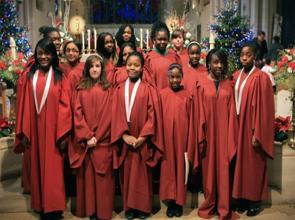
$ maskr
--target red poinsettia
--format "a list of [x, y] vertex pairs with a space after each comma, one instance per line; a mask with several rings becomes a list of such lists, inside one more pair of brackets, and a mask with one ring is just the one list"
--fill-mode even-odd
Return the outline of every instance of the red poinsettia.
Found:
[[275, 118], [275, 133], [282, 132], [287, 132], [291, 127], [291, 118], [290, 116], [284, 117], [279, 116]]

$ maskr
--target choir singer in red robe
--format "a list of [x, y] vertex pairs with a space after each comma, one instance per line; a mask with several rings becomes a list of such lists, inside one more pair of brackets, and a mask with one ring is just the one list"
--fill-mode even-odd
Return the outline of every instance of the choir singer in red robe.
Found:
[[194, 92], [194, 109], [199, 109], [199, 114], [197, 118], [201, 121], [197, 124], [201, 127], [196, 131], [204, 134], [199, 134], [200, 139], [206, 141], [199, 145], [199, 152], [201, 163], [203, 178], [204, 201], [199, 208], [198, 215], [203, 218], [212, 218], [216, 213], [220, 219], [232, 219], [233, 217], [230, 205], [230, 200], [231, 196], [230, 189], [230, 164], [236, 152], [235, 135], [237, 128], [237, 120], [235, 111], [234, 94], [233, 85], [232, 81], [226, 78], [227, 68], [227, 56], [224, 51], [217, 49], [213, 49], [208, 54], [206, 58], [206, 64], [208, 71], [208, 76], [198, 81], [197, 86]]
[[235, 95], [236, 109], [238, 117], [239, 125], [237, 153], [234, 178], [233, 193], [233, 197], [238, 199], [238, 211], [242, 212], [247, 210], [247, 216], [253, 216], [258, 214], [261, 210], [261, 201], [268, 199], [267, 176], [267, 158], [273, 158], [274, 130], [274, 102], [272, 85], [268, 76], [254, 65], [256, 50], [255, 44], [250, 43], [246, 43], [242, 48], [240, 55], [240, 60], [244, 69], [239, 70], [234, 73], [235, 87]]
[[78, 143], [70, 145], [69, 156], [72, 168], [77, 168], [77, 187], [76, 210], [76, 215], [80, 217], [88, 216], [91, 219], [111, 219], [112, 215], [114, 199], [114, 191], [113, 156], [115, 149], [110, 143], [111, 121], [111, 93], [110, 83], [107, 81], [102, 58], [97, 55], [92, 55], [87, 58], [82, 78], [77, 88], [77, 94], [75, 95], [74, 108], [75, 141]]
[[65, 148], [67, 136], [71, 129], [72, 121], [70, 103], [70, 88], [67, 79], [58, 68], [59, 62], [55, 47], [52, 41], [48, 38], [43, 38], [37, 44], [34, 56], [35, 62], [28, 70], [22, 74], [18, 82], [17, 97], [16, 145], [14, 151], [20, 153], [28, 149], [30, 154], [30, 177], [31, 205], [33, 210], [40, 213], [41, 219], [56, 219], [60, 217], [62, 212], [66, 207], [63, 171], [64, 158], [60, 151]]
[[126, 81], [116, 86], [114, 90], [112, 114], [111, 140], [119, 146], [119, 151], [117, 165], [120, 165], [120, 179], [125, 215], [127, 219], [139, 218], [144, 219], [152, 212], [152, 199], [153, 195], [152, 188], [152, 179], [151, 168], [154, 167], [162, 156], [163, 150], [163, 137], [159, 98], [156, 88], [140, 79], [143, 73], [144, 60], [142, 54], [138, 52], [134, 52], [128, 56], [126, 66], [128, 77]]
[[160, 91], [161, 103], [163, 114], [162, 113], [164, 136], [165, 154], [161, 164], [160, 187], [160, 199], [168, 202], [168, 208], [166, 214], [169, 217], [181, 217], [183, 212], [182, 206], [184, 206], [186, 199], [186, 183], [189, 170], [189, 166], [187, 158], [187, 146], [193, 143], [189, 143], [190, 138], [190, 134], [192, 135], [194, 131], [191, 118], [192, 114], [192, 97], [189, 91], [185, 90], [181, 84], [183, 74], [181, 65], [174, 63], [169, 66], [168, 71], [168, 75], [169, 87], [165, 88]]

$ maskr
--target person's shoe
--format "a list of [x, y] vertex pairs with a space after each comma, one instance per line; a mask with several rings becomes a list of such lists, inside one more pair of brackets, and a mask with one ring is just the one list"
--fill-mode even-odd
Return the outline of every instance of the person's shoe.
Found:
[[179, 217], [181, 217], [183, 214], [183, 207], [179, 205], [175, 204], [177, 205], [175, 205], [174, 216]]
[[256, 208], [251, 208], [247, 211], [246, 215], [250, 217], [252, 217], [258, 215], [261, 211], [261, 207], [254, 207]]
[[137, 210], [136, 217], [140, 219], [145, 219], [149, 217], [149, 214], [141, 211]]
[[131, 209], [130, 209], [126, 211], [125, 214], [126, 219], [131, 220], [135, 218], [135, 212]]
[[175, 211], [172, 206], [168, 206], [166, 213], [167, 217], [170, 218], [174, 217], [174, 211]]
[[96, 214], [94, 214], [88, 218], [91, 220], [98, 220], [98, 217], [97, 219]]

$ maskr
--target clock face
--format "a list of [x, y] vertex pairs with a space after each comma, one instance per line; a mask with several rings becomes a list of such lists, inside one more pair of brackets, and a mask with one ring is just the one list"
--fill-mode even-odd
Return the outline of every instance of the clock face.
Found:
[[79, 34], [83, 31], [84, 31], [85, 25], [85, 20], [80, 16], [73, 16], [70, 21], [69, 24], [69, 32], [74, 35], [78, 35]]

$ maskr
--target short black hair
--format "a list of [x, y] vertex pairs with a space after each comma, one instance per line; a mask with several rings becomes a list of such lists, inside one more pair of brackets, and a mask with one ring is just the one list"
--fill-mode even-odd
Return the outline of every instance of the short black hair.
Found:
[[242, 45], [241, 50], [241, 52], [244, 47], [248, 47], [251, 48], [251, 49], [255, 55], [256, 55], [258, 51], [257, 52], [257, 47], [255, 43], [253, 42], [246, 42]]
[[40, 34], [44, 35], [43, 36], [43, 38], [49, 37], [50, 33], [55, 32], [59, 33], [59, 29], [54, 27], [48, 26], [41, 26], [39, 29]]
[[139, 51], [135, 51], [130, 54], [129, 55], [127, 58], [127, 62], [128, 60], [131, 56], [137, 56], [140, 60], [142, 67], [144, 66], [144, 58], [142, 54], [143, 53], [137, 52]]
[[257, 33], [258, 36], [261, 35], [265, 36], [267, 34], [263, 31], [262, 30], [258, 31], [258, 35]]
[[154, 23], [151, 30], [151, 36], [152, 40], [155, 40], [156, 36], [157, 33], [161, 31], [163, 31], [167, 33], [168, 40], [170, 40], [170, 32], [167, 26], [164, 22], [158, 21]]
[[278, 36], [274, 36], [273, 38], [274, 42], [279, 43], [280, 39], [280, 37]]

